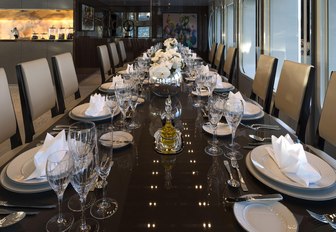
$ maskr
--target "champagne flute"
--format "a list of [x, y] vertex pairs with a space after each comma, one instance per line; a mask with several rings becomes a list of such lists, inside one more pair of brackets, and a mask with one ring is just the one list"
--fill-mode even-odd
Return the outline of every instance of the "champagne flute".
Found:
[[130, 91], [129, 84], [123, 83], [117, 83], [116, 86], [116, 90], [115, 92], [118, 105], [122, 114], [122, 120], [119, 124], [121, 129], [125, 129], [126, 127], [126, 114], [130, 106]]
[[216, 137], [217, 125], [222, 117], [223, 113], [222, 105], [223, 103], [219, 97], [217, 99], [217, 97], [210, 101], [209, 102], [209, 121], [213, 131], [213, 142], [205, 148], [205, 152], [208, 154], [212, 156], [219, 156], [219, 155], [223, 154], [223, 150], [217, 145], [216, 141]]
[[73, 223], [74, 219], [73, 215], [69, 213], [62, 213], [62, 203], [64, 192], [68, 185], [70, 181], [70, 177], [73, 167], [73, 161], [70, 152], [65, 150], [59, 150], [49, 155], [47, 160], [46, 169], [46, 173], [48, 181], [51, 187], [56, 193], [58, 200], [58, 206], [59, 208], [58, 215], [53, 216], [46, 224], [46, 230], [51, 232], [54, 231], [66, 231], [70, 228]]
[[238, 99], [229, 99], [231, 98], [227, 99], [224, 105], [224, 115], [229, 126], [232, 134], [231, 143], [226, 146], [228, 148], [232, 151], [231, 152], [225, 153], [225, 156], [231, 159], [233, 158], [238, 159], [242, 158], [242, 156], [239, 152], [235, 151], [240, 148], [239, 144], [234, 142], [235, 134], [237, 128], [242, 118], [244, 111], [244, 106], [242, 100]]
[[97, 146], [97, 141], [96, 128], [94, 122], [86, 122], [78, 122], [74, 124], [69, 130], [68, 135], [68, 144], [71, 151], [72, 157], [74, 162], [74, 166], [70, 181], [73, 187], [78, 194], [80, 198], [81, 206], [81, 219], [74, 223], [71, 229], [73, 231], [99, 231], [99, 225], [97, 221], [93, 219], [86, 219], [84, 214], [85, 208], [86, 198], [90, 190], [94, 187], [96, 180], [98, 176], [96, 164]]
[[101, 125], [97, 126], [97, 137], [98, 153], [96, 157], [97, 161], [97, 170], [99, 175], [103, 181], [103, 195], [102, 199], [97, 200], [91, 207], [90, 212], [93, 217], [99, 219], [104, 219], [110, 217], [117, 211], [118, 205], [116, 199], [106, 198], [106, 192], [107, 178], [110, 172], [113, 162], [112, 158], [113, 156], [113, 129], [106, 124]]

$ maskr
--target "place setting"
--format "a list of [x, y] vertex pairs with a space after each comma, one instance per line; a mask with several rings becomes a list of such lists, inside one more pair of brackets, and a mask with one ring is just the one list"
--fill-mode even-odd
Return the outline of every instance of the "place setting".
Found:
[[[266, 185], [275, 190], [290, 196], [306, 200], [317, 201], [331, 200], [336, 198], [336, 175], [332, 165], [336, 162], [329, 159], [324, 160], [324, 156], [315, 155], [317, 154], [305, 151], [303, 145], [298, 143], [294, 143], [290, 136], [287, 135], [278, 137], [272, 136], [271, 143], [255, 147], [246, 157], [246, 162], [247, 168], [253, 176]], [[334, 162], [331, 164], [327, 163], [329, 162]]]
[[104, 96], [100, 94], [95, 94], [90, 96], [90, 102], [79, 105], [72, 109], [69, 113], [69, 117], [75, 120], [82, 121], [80, 120], [98, 121], [105, 120], [115, 116], [119, 114], [120, 112], [119, 108], [117, 107], [116, 107], [116, 103], [111, 107], [115, 107], [118, 109], [112, 111], [111, 115], [111, 110], [108, 104], [109, 104], [105, 96]]
[[121, 75], [117, 75], [112, 78], [112, 82], [106, 82], [100, 85], [101, 86], [97, 89], [101, 92], [106, 93], [114, 93], [116, 84], [124, 81], [123, 80], [123, 79]]

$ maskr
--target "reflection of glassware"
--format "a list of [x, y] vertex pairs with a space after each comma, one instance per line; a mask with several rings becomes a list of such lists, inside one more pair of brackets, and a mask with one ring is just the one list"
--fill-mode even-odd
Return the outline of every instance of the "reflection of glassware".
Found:
[[62, 213], [61, 209], [63, 197], [64, 192], [68, 185], [70, 181], [70, 177], [73, 167], [73, 161], [70, 152], [62, 150], [53, 153], [48, 156], [46, 167], [46, 172], [48, 181], [53, 190], [55, 191], [58, 199], [58, 203], [59, 209], [58, 215], [56, 215], [49, 220], [46, 225], [46, 231], [65, 231], [69, 229], [74, 221], [74, 217], [69, 213]]
[[217, 147], [216, 138], [217, 125], [222, 117], [223, 113], [223, 107], [224, 101], [222, 98], [218, 97], [210, 97], [209, 104], [209, 110], [208, 115], [211, 128], [212, 126], [213, 134], [213, 142], [209, 146], [205, 147], [205, 152], [210, 155], [213, 156], [217, 156], [222, 154], [223, 150], [218, 146]]
[[105, 124], [100, 124], [102, 125], [97, 126], [97, 137], [98, 153], [96, 157], [97, 159], [97, 168], [99, 176], [103, 179], [103, 198], [96, 201], [91, 207], [90, 211], [92, 216], [98, 219], [104, 219], [109, 217], [113, 215], [117, 211], [118, 205], [116, 200], [106, 197], [106, 192], [107, 178], [110, 172], [111, 168], [113, 164], [113, 131], [109, 125]]
[[69, 150], [71, 151], [74, 162], [74, 167], [73, 172], [71, 176], [71, 184], [78, 194], [80, 198], [81, 206], [81, 219], [74, 224], [72, 228], [76, 231], [99, 231], [99, 226], [98, 222], [92, 219], [86, 220], [84, 214], [86, 199], [87, 195], [94, 185], [98, 176], [97, 171], [96, 163], [97, 143], [97, 137], [95, 124], [92, 122], [78, 122], [71, 125], [69, 129], [68, 136], [68, 140]]
[[219, 156], [215, 156], [217, 157], [212, 157], [212, 163], [210, 167], [209, 168], [207, 175], [207, 180], [208, 200], [209, 204], [213, 205], [220, 206], [222, 201], [223, 192], [225, 188], [225, 176], [223, 167], [220, 165], [222, 162], [222, 158]]
[[225, 101], [224, 108], [224, 115], [229, 126], [231, 130], [232, 136], [231, 143], [227, 145], [227, 148], [231, 149], [232, 151], [225, 154], [228, 158], [232, 158], [233, 155], [237, 159], [241, 158], [241, 154], [239, 152], [235, 151], [240, 148], [239, 144], [234, 142], [234, 141], [236, 130], [242, 118], [244, 110], [244, 106], [242, 100], [238, 99], [228, 99]]
[[176, 160], [176, 156], [161, 156], [161, 162], [164, 168], [165, 174], [164, 181], [165, 181], [164, 185], [165, 189], [169, 190], [170, 189], [172, 188], [172, 173], [173, 166]]

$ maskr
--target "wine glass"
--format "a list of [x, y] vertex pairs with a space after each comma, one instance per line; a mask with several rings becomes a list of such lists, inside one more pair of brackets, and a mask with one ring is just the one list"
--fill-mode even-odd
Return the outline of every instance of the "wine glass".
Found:
[[224, 102], [221, 98], [217, 97], [216, 97], [211, 101], [209, 101], [209, 111], [208, 115], [210, 124], [213, 131], [213, 142], [205, 148], [205, 152], [210, 155], [213, 156], [217, 156], [223, 154], [223, 150], [217, 145], [216, 141], [216, 137], [217, 125], [222, 117], [223, 113], [223, 109], [222, 106]]
[[209, 92], [209, 96], [213, 96], [212, 95], [217, 83], [217, 75], [214, 73], [208, 73], [205, 78], [206, 80], [205, 79], [205, 84], [204, 84], [207, 88]]
[[122, 114], [122, 120], [119, 124], [119, 125], [121, 129], [125, 129], [126, 127], [126, 114], [130, 106], [130, 88], [129, 84], [123, 83], [116, 83], [116, 88], [115, 92], [118, 105]]
[[136, 129], [140, 127], [140, 124], [135, 121], [136, 108], [138, 104], [138, 96], [139, 92], [138, 91], [138, 87], [136, 82], [133, 82], [130, 88], [130, 95], [131, 93], [130, 100], [130, 105], [132, 113], [131, 123], [128, 126], [128, 128], [132, 129]]
[[71, 177], [70, 181], [73, 187], [78, 194], [80, 198], [81, 206], [81, 219], [74, 223], [71, 229], [73, 231], [99, 231], [99, 225], [97, 221], [93, 219], [86, 219], [84, 213], [85, 209], [86, 197], [89, 192], [94, 186], [98, 177], [97, 168], [96, 158], [97, 152], [97, 137], [95, 124], [92, 122], [86, 121], [88, 122], [78, 122], [72, 125], [72, 129], [69, 129], [68, 136], [68, 144], [73, 158], [74, 166]]
[[235, 151], [240, 148], [239, 144], [234, 142], [235, 134], [237, 128], [242, 118], [244, 111], [244, 107], [243, 103], [241, 99], [230, 99], [230, 98], [225, 101], [224, 108], [224, 115], [229, 126], [231, 130], [232, 136], [231, 143], [226, 146], [228, 148], [232, 151], [231, 152], [225, 153], [225, 156], [231, 159], [232, 158], [234, 157], [236, 159], [242, 158], [242, 156], [239, 152]]
[[90, 212], [93, 217], [99, 219], [104, 219], [110, 217], [117, 211], [118, 205], [116, 199], [106, 198], [106, 192], [107, 178], [110, 172], [111, 168], [113, 164], [113, 129], [106, 124], [101, 125], [97, 126], [97, 137], [98, 153], [96, 157], [97, 161], [97, 170], [99, 175], [103, 181], [103, 195], [102, 199], [97, 200], [91, 207]]
[[64, 192], [68, 185], [70, 181], [70, 177], [73, 167], [73, 161], [70, 152], [65, 150], [59, 150], [49, 155], [47, 160], [46, 169], [46, 173], [48, 181], [51, 187], [56, 193], [58, 200], [58, 206], [59, 208], [58, 215], [53, 216], [46, 224], [46, 231], [65, 231], [69, 229], [73, 223], [74, 219], [73, 215], [69, 213], [62, 213], [62, 203]]
[[205, 76], [199, 73], [200, 74], [197, 74], [195, 81], [196, 86], [197, 100], [193, 105], [195, 107], [202, 107], [203, 105], [203, 103], [201, 99], [200, 98], [202, 90], [204, 86], [205, 80]]

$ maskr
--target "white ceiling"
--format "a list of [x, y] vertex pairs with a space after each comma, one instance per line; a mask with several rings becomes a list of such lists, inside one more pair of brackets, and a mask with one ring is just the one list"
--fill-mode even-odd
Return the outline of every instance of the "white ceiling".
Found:
[[[170, 5], [171, 6], [206, 6], [213, 0], [152, 0], [154, 6], [166, 6]], [[112, 6], [137, 6], [148, 5], [150, 4], [150, 0], [98, 0], [101, 2], [107, 5]]]

